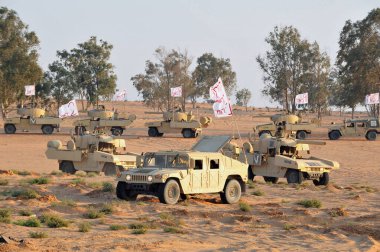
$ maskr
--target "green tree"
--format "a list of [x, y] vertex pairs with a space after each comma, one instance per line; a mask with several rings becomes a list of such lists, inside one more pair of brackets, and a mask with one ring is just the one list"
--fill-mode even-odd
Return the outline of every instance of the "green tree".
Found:
[[0, 107], [2, 116], [5, 117], [8, 107], [15, 102], [19, 102], [25, 98], [24, 93], [24, 85], [32, 85], [40, 81], [43, 75], [42, 71], [38, 63], [38, 55], [37, 51], [39, 44], [39, 40], [36, 34], [33, 32], [28, 31], [28, 26], [22, 22], [15, 11], [7, 9], [6, 7], [1, 7], [0, 10]]
[[[343, 85], [339, 99], [342, 99], [344, 105], [350, 107], [353, 115], [355, 108], [359, 103], [363, 103], [365, 96], [370, 93], [378, 92], [380, 87], [380, 34], [379, 30], [380, 24], [380, 8], [372, 10], [363, 20], [354, 22], [347, 20], [340, 34], [339, 48], [336, 64], [338, 71], [339, 82]], [[378, 107], [372, 106], [370, 108], [372, 116], [378, 114]]]
[[233, 92], [236, 88], [236, 73], [232, 70], [231, 59], [217, 58], [211, 53], [205, 53], [197, 59], [197, 64], [195, 69], [192, 75], [193, 80], [195, 84], [192, 91], [191, 98], [194, 105], [197, 98], [202, 97], [205, 99], [209, 99], [209, 88], [216, 83], [219, 77], [222, 79], [227, 95], [231, 96]]
[[240, 106], [244, 106], [246, 109], [247, 112], [248, 103], [251, 98], [251, 92], [246, 88], [244, 88], [236, 92], [236, 104]]

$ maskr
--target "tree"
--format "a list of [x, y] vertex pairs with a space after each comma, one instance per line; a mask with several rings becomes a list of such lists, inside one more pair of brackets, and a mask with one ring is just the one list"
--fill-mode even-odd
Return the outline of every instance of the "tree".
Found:
[[38, 55], [37, 51], [39, 44], [39, 40], [36, 34], [33, 32], [28, 31], [28, 26], [22, 22], [15, 11], [7, 9], [6, 7], [1, 7], [0, 10], [0, 107], [2, 116], [5, 117], [8, 107], [15, 102], [19, 102], [23, 99], [25, 99], [24, 90], [24, 85], [32, 85], [36, 83], [41, 79], [43, 74], [38, 62]]
[[197, 59], [197, 65], [192, 75], [193, 80], [195, 84], [194, 88], [191, 94], [191, 98], [194, 105], [197, 98], [202, 96], [205, 100], [209, 98], [209, 89], [212, 85], [216, 83], [219, 77], [222, 79], [227, 95], [231, 96], [233, 92], [236, 88], [236, 73], [232, 70], [232, 66], [229, 59], [220, 58], [216, 58], [212, 53], [205, 53]]
[[174, 50], [167, 51], [165, 48], [158, 48], [155, 52], [155, 56], [157, 60], [157, 64], [149, 60], [146, 61], [145, 73], [136, 75], [131, 78], [136, 89], [143, 98], [144, 103], [148, 106], [160, 110], [170, 110], [175, 106], [176, 98], [170, 96], [170, 88], [181, 86], [182, 88], [182, 96], [180, 99], [180, 104], [184, 112], [185, 110], [185, 100], [189, 97], [189, 93], [192, 87], [192, 82], [189, 68], [192, 62], [186, 51], [185, 52], [181, 52]]
[[[343, 85], [341, 96], [344, 105], [350, 107], [352, 111], [352, 117], [357, 103], [363, 103], [365, 96], [370, 93], [379, 92], [380, 84], [380, 29], [380, 8], [372, 10], [364, 19], [354, 23], [348, 19], [340, 33], [339, 48], [336, 64], [338, 71], [339, 82]], [[376, 109], [373, 105], [370, 109], [372, 115], [376, 116]], [[377, 114], [378, 116], [378, 107]]]
[[236, 92], [236, 104], [240, 106], [244, 106], [246, 108], [246, 112], [247, 110], [248, 105], [250, 98], [251, 100], [251, 93], [248, 89], [244, 88]]

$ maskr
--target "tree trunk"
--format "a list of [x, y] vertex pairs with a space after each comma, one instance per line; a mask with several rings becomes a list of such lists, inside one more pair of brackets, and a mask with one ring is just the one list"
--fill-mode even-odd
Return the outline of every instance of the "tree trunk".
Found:
[[350, 109], [352, 109], [351, 116], [352, 119], [354, 119], [355, 106], [354, 106]]

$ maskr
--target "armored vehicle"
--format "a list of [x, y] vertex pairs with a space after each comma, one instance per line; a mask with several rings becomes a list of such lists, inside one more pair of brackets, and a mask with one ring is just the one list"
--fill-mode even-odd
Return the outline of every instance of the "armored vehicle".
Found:
[[315, 128], [316, 126], [315, 124], [304, 122], [302, 122], [301, 118], [295, 115], [274, 114], [276, 115], [271, 116], [270, 118], [272, 122], [268, 124], [264, 124], [256, 126], [256, 130], [260, 136], [265, 133], [269, 134], [272, 136], [274, 136], [277, 129], [277, 125], [285, 125], [285, 130], [289, 132], [295, 132], [296, 138], [299, 139], [305, 139], [309, 133], [310, 134], [311, 134], [311, 130]]
[[[224, 150], [229, 147], [231, 137], [227, 136], [205, 136], [195, 144], [191, 150], [183, 151], [169, 151], [149, 152], [144, 154], [143, 159], [143, 163], [141, 168], [131, 169], [121, 173], [117, 178], [118, 183], [116, 193], [118, 198], [128, 200], [135, 200], [138, 194], [146, 194], [158, 196], [160, 202], [168, 204], [176, 204], [180, 197], [183, 199], [189, 194], [210, 193], [219, 193], [221, 198], [222, 202], [231, 204], [238, 202], [241, 196], [241, 192], [245, 190], [245, 184], [248, 178], [247, 169], [247, 164], [239, 161], [239, 158], [235, 158], [224, 154]], [[237, 157], [242, 153], [236, 152]]]
[[321, 141], [303, 140], [294, 139], [284, 131], [280, 126], [274, 138], [268, 134], [262, 134], [259, 139], [252, 139], [248, 142], [244, 143], [243, 148], [246, 154], [249, 165], [248, 171], [250, 180], [257, 176], [263, 176], [265, 181], [275, 183], [282, 177], [286, 178], [288, 183], [301, 183], [305, 180], [313, 180], [314, 185], [327, 185], [329, 181], [329, 173], [333, 170], [339, 168], [339, 163], [335, 161], [310, 156], [310, 149], [309, 145], [325, 145], [326, 143]]
[[45, 153], [48, 159], [54, 159], [58, 160], [60, 170], [66, 173], [74, 174], [78, 170], [89, 172], [103, 172], [107, 175], [111, 176], [116, 174], [123, 170], [135, 167], [139, 164], [140, 156], [139, 154], [125, 152], [126, 148], [125, 140], [116, 138], [102, 134], [96, 135], [84, 131], [84, 134], [78, 135], [72, 135], [72, 139], [68, 141], [65, 148], [60, 140], [53, 140], [48, 142], [47, 149]]
[[151, 137], [160, 137], [167, 133], [181, 133], [184, 138], [195, 138], [201, 133], [202, 129], [207, 127], [213, 120], [209, 117], [200, 117], [200, 121], [196, 120], [192, 112], [187, 113], [176, 110], [178, 111], [158, 112], [144, 112], [147, 114], [162, 114], [164, 121], [158, 121], [144, 123], [147, 128], [148, 126], [148, 135]]
[[365, 136], [366, 139], [372, 141], [376, 140], [377, 134], [380, 134], [380, 130], [379, 121], [377, 118], [368, 118], [366, 119], [350, 119], [344, 120], [342, 124], [336, 125], [335, 124], [329, 127], [328, 132], [328, 136], [330, 140], [336, 140], [343, 136]]
[[6, 134], [14, 134], [18, 130], [27, 131], [32, 130], [41, 129], [43, 134], [52, 134], [55, 129], [59, 130], [60, 123], [62, 122], [62, 119], [55, 117], [51, 117], [46, 115], [46, 111], [44, 109], [28, 107], [18, 108], [17, 111], [18, 117], [6, 118], [4, 122], [4, 130]]
[[88, 111], [88, 116], [91, 118], [86, 119], [78, 120], [74, 122], [75, 130], [77, 133], [82, 131], [82, 132], [87, 130], [91, 132], [98, 128], [102, 128], [109, 129], [113, 135], [117, 136], [122, 135], [127, 126], [128, 126], [136, 119], [136, 115], [132, 114], [127, 117], [129, 118], [119, 118], [119, 113], [105, 109], [104, 105], [99, 105], [96, 109]]

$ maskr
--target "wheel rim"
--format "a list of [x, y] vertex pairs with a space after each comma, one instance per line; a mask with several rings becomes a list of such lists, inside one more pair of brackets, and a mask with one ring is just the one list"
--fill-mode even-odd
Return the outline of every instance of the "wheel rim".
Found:
[[231, 199], [235, 199], [237, 197], [238, 193], [238, 188], [235, 184], [234, 186], [230, 187], [228, 191], [228, 195]]
[[292, 171], [288, 174], [287, 178], [288, 176], [288, 182], [291, 183], [298, 183], [299, 181], [299, 176], [298, 172]]
[[306, 137], [306, 133], [303, 131], [302, 131], [298, 133], [298, 137], [296, 138], [301, 139], [305, 139]]

